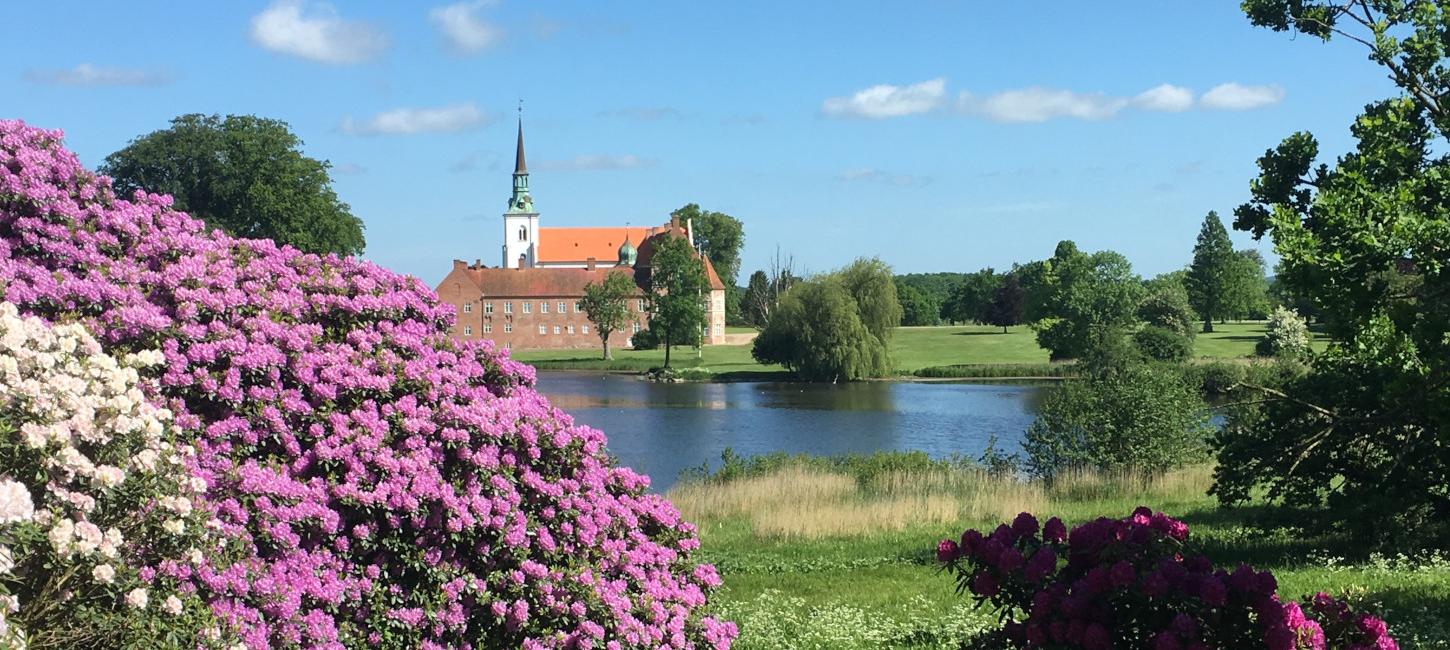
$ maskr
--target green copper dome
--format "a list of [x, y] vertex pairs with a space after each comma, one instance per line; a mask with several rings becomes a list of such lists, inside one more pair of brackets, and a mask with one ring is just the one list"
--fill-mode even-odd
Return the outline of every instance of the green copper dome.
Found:
[[624, 266], [633, 266], [636, 262], [637, 252], [636, 248], [632, 245], [627, 236], [625, 240], [618, 250], [618, 255], [619, 265]]

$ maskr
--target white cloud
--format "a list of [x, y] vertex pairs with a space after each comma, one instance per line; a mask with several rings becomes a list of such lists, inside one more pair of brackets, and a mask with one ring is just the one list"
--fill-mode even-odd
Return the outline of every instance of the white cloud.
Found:
[[429, 13], [429, 19], [440, 32], [453, 50], [463, 54], [476, 52], [495, 44], [499, 41], [503, 33], [500, 28], [480, 18], [478, 14], [480, 10], [492, 4], [492, 0], [478, 0], [469, 2], [461, 2], [432, 9]]
[[1228, 82], [1216, 86], [1204, 93], [1200, 100], [1202, 107], [1223, 110], [1248, 110], [1276, 104], [1285, 98], [1285, 91], [1279, 85], [1245, 85], [1234, 82]]
[[359, 123], [350, 117], [344, 118], [340, 126], [343, 132], [358, 135], [440, 133], [455, 133], [484, 126], [493, 121], [493, 117], [483, 112], [473, 102], [436, 108], [402, 108], [380, 113]]
[[929, 184], [931, 179], [927, 177], [904, 174], [895, 174], [873, 168], [853, 168], [845, 171], [838, 176], [838, 180], [850, 182], [870, 182], [883, 183], [896, 186], [921, 186]]
[[1041, 122], [1060, 117], [1069, 117], [1087, 120], [1100, 120], [1113, 117], [1129, 103], [1127, 99], [1111, 97], [1100, 93], [1084, 93], [1039, 87], [1006, 91], [980, 98], [964, 92], [958, 97], [958, 110], [999, 122]]
[[1169, 112], [1181, 112], [1192, 108], [1194, 101], [1194, 94], [1192, 90], [1181, 86], [1165, 83], [1143, 92], [1133, 98], [1133, 104], [1142, 109], [1147, 110]]
[[252, 18], [250, 35], [253, 41], [265, 49], [325, 63], [348, 64], [363, 62], [381, 53], [387, 46], [387, 36], [365, 22], [343, 20], [330, 5], [318, 4], [315, 12], [305, 15], [302, 0], [278, 0]]
[[83, 86], [133, 86], [160, 85], [169, 83], [173, 80], [168, 72], [116, 67], [98, 66], [88, 63], [82, 63], [72, 68], [66, 69], [29, 69], [24, 76], [29, 82], [45, 84]]
[[940, 107], [945, 96], [945, 79], [937, 78], [906, 86], [884, 84], [873, 86], [857, 92], [849, 97], [834, 97], [826, 99], [822, 106], [822, 113], [834, 117], [856, 117], [878, 119], [925, 113]]
[[536, 166], [541, 170], [560, 171], [596, 171], [638, 169], [652, 167], [656, 165], [658, 161], [654, 159], [641, 157], [631, 154], [617, 155], [599, 154], [601, 155], [581, 155], [565, 160], [543, 161]]

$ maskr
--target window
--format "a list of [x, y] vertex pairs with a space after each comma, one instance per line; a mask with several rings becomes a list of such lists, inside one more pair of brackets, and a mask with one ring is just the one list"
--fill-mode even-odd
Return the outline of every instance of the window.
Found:
[[538, 326], [538, 333], [541, 335], [547, 334], [547, 326], [541, 324], [541, 325]]
[[638, 322], [632, 323], [632, 333], [637, 334], [641, 330], [641, 326]]
[[586, 334], [585, 335], [589, 334], [589, 324], [588, 326], [587, 324], [582, 326], [582, 334]]
[[504, 349], [509, 350], [507, 349], [511, 349], [511, 342], [506, 341], [504, 344]]
[[510, 301], [504, 301], [504, 313], [509, 314], [513, 313], [513, 303]]
[[473, 303], [469, 302], [463, 305], [463, 313], [472, 313]]
[[722, 325], [716, 324], [714, 327], [714, 333], [717, 337], [722, 334]]
[[504, 325], [504, 333], [511, 333], [513, 329], [512, 323], [507, 321]]
[[[559, 301], [556, 306], [557, 308], [557, 313], [563, 314], [567, 312], [566, 303], [565, 301]], [[577, 302], [576, 304], [576, 312], [577, 310]]]
[[539, 306], [539, 313], [544, 314], [549, 313], [549, 303], [546, 301], [540, 301]]
[[493, 327], [491, 323], [485, 323], [483, 326], [483, 333], [489, 334], [493, 332]]
[[525, 300], [522, 304], [522, 313], [526, 314], [530, 314], [532, 307], [532, 303]]
[[560, 326], [556, 325], [554, 326], [553, 327], [553, 334], [555, 335], [559, 335], [561, 330]]
[[471, 336], [472, 334], [472, 327], [470, 326], [465, 326], [463, 329], [464, 336]]
[[571, 335], [575, 334], [575, 326], [571, 324], [567, 326], [567, 333]]
[[518, 241], [527, 241], [527, 226], [520, 226], [518, 233]]
[[579, 313], [582, 311], [581, 304], [578, 300], [574, 304], [574, 313]]
[[645, 299], [637, 299], [637, 311], [641, 313], [645, 311]]
[[493, 302], [484, 302], [484, 314], [493, 314]]

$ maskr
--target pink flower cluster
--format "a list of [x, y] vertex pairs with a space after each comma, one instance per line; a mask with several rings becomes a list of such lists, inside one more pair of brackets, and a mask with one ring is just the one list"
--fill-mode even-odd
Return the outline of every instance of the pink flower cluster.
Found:
[[969, 529], [957, 540], [940, 541], [936, 556], [957, 578], [959, 588], [996, 607], [1003, 615], [1002, 637], [1011, 647], [1098, 650], [1114, 648], [1150, 648], [1154, 650], [1196, 650], [1258, 648], [1270, 650], [1384, 650], [1397, 648], [1381, 619], [1351, 612], [1348, 606], [1322, 593], [1306, 609], [1298, 602], [1281, 602], [1273, 574], [1241, 565], [1231, 572], [1216, 568], [1202, 555], [1185, 555], [1189, 527], [1166, 515], [1141, 508], [1122, 520], [1099, 518], [1068, 531], [1056, 517], [1042, 525], [1028, 512], [986, 534]]
[[423, 283], [357, 259], [310, 255], [266, 241], [232, 238], [170, 208], [171, 198], [139, 192], [129, 200], [114, 196], [107, 179], [88, 173], [61, 143], [61, 133], [0, 120], [0, 281], [4, 299], [48, 320], [84, 323], [111, 354], [160, 349], [166, 361], [147, 379], [152, 398], [175, 414], [175, 424], [196, 437], [194, 474], [208, 485], [205, 502], [217, 527], [247, 550], [239, 556], [209, 558], [197, 567], [170, 565], [158, 568], [194, 584], [248, 646], [355, 647], [729, 647], [736, 627], [699, 614], [708, 592], [720, 582], [713, 568], [690, 561], [696, 532], [663, 497], [646, 493], [647, 479], [610, 461], [601, 432], [577, 425], [532, 389], [533, 371], [485, 342], [460, 345], [445, 336], [454, 316]]

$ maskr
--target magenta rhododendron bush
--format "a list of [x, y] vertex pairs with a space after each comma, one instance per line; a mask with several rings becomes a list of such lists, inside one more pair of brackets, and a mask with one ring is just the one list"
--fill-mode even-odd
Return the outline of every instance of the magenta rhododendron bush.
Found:
[[997, 609], [1005, 625], [989, 642], [996, 647], [1101, 650], [1135, 648], [1154, 650], [1394, 650], [1398, 648], [1382, 619], [1353, 611], [1345, 604], [1322, 592], [1305, 603], [1280, 601], [1274, 575], [1241, 564], [1233, 570], [1215, 569], [1206, 557], [1188, 552], [1188, 526], [1166, 515], [1141, 508], [1125, 519], [1100, 518], [1069, 530], [1057, 517], [1042, 524], [1028, 512], [987, 534], [968, 529], [959, 540], [942, 540], [936, 556], [957, 577], [959, 588]]
[[574, 424], [533, 389], [533, 371], [484, 342], [459, 344], [445, 336], [453, 315], [421, 282], [358, 260], [305, 254], [264, 241], [231, 238], [171, 209], [169, 196], [115, 197], [107, 181], [86, 171], [60, 143], [61, 133], [0, 120], [0, 280], [4, 298], [29, 315], [86, 325], [111, 355], [160, 349], [165, 361], [144, 376], [153, 398], [195, 442], [192, 472], [209, 486], [199, 504], [244, 552], [158, 567], [164, 579], [192, 582], [220, 619], [250, 647], [683, 647], [728, 647], [736, 628], [698, 613], [719, 578], [712, 567], [691, 562], [696, 532], [663, 497], [646, 493], [647, 479], [610, 461], [601, 432]]

